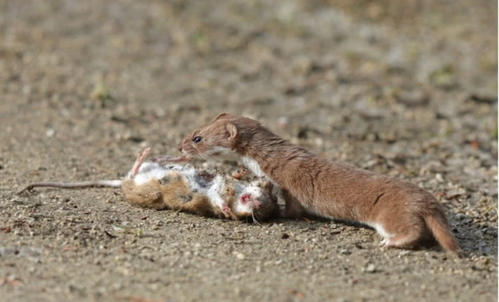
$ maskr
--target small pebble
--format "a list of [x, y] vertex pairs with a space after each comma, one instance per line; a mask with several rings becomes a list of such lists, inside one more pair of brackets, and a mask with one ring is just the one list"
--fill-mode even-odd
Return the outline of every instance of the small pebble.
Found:
[[245, 259], [245, 255], [239, 252], [235, 251], [233, 253], [238, 260], [243, 260]]
[[376, 268], [374, 264], [368, 264], [366, 268], [363, 270], [368, 273], [372, 273], [376, 272]]

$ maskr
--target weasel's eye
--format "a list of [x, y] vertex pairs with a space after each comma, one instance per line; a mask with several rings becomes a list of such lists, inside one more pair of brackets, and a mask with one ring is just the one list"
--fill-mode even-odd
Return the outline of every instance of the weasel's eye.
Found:
[[192, 140], [194, 143], [198, 143], [202, 141], [202, 137], [201, 136], [197, 136], [192, 139]]

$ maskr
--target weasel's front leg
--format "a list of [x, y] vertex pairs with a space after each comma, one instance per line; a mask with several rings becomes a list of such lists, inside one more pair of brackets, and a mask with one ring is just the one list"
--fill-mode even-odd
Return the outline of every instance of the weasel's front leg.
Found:
[[161, 165], [169, 163], [178, 163], [187, 162], [191, 160], [191, 157], [187, 156], [181, 156], [177, 157], [166, 155], [165, 156], [161, 156], [156, 158], [153, 158], [152, 161]]
[[283, 199], [285, 200], [285, 207], [283, 216], [287, 218], [296, 218], [304, 216], [306, 214], [306, 210], [305, 209], [297, 199], [290, 194], [288, 190], [284, 189], [281, 189]]

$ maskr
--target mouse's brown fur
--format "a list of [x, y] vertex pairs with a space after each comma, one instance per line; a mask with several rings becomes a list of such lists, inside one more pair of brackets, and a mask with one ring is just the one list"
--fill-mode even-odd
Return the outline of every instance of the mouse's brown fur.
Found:
[[141, 185], [136, 185], [133, 180], [128, 179], [123, 182], [122, 191], [126, 199], [132, 204], [143, 207], [158, 209], [168, 209], [177, 210], [189, 213], [207, 216], [223, 217], [223, 213], [212, 206], [207, 196], [193, 192], [185, 182], [180, 175], [168, 176], [167, 185], [161, 184], [157, 179], [153, 179]]
[[136, 185], [132, 179], [127, 179], [123, 181], [121, 189], [126, 199], [132, 204], [143, 207], [158, 209], [164, 209], [168, 207], [166, 203], [163, 201], [163, 197], [161, 193], [160, 184], [156, 179], [152, 179], [152, 180], [139, 186]]
[[222, 113], [207, 125], [192, 132], [179, 144], [179, 150], [189, 157], [198, 156], [202, 158], [237, 157], [245, 163], [247, 167], [255, 173], [269, 178], [282, 189], [286, 202], [286, 215], [291, 216], [299, 216], [306, 212], [325, 217], [356, 221], [372, 226], [385, 238], [382, 243], [388, 247], [411, 248], [418, 246], [422, 241], [434, 237], [444, 249], [454, 253], [459, 252], [459, 246], [451, 232], [442, 207], [432, 194], [408, 182], [359, 169], [344, 163], [326, 160], [277, 136], [253, 119]]

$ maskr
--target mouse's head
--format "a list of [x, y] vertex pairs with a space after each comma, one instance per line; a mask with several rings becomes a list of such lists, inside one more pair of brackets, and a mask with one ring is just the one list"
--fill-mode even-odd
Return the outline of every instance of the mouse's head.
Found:
[[257, 180], [244, 187], [241, 191], [236, 194], [234, 203], [232, 207], [235, 215], [240, 219], [247, 219], [255, 221], [263, 221], [278, 215], [278, 206], [276, 198], [272, 193], [273, 185], [268, 181]]
[[186, 136], [179, 145], [178, 149], [187, 157], [197, 157], [205, 159], [210, 158], [218, 158], [230, 159], [238, 153], [237, 147], [242, 140], [248, 137], [247, 130], [248, 126], [253, 127], [260, 124], [252, 119], [235, 116], [225, 113], [221, 113], [205, 126], [195, 130]]

